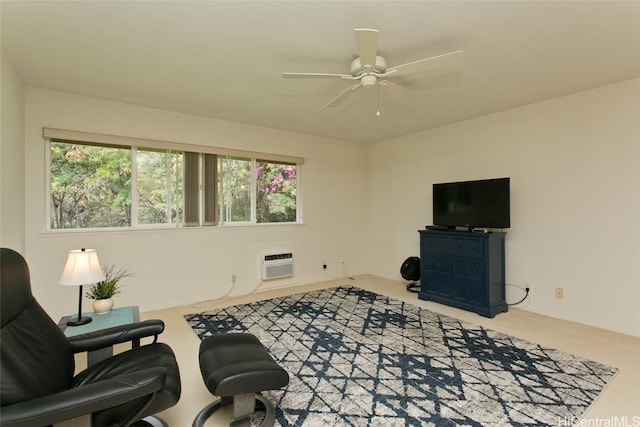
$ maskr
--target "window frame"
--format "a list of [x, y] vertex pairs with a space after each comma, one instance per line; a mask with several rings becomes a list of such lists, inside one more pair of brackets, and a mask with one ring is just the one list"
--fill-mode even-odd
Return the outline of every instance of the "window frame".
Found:
[[[51, 233], [80, 232], [128, 231], [158, 229], [199, 228], [222, 228], [256, 226], [260, 227], [302, 224], [302, 167], [305, 158], [299, 157], [197, 145], [138, 138], [64, 130], [49, 128], [43, 128], [45, 156], [45, 192], [45, 211], [46, 231]], [[132, 216], [130, 225], [121, 227], [52, 228], [51, 219], [51, 141], [74, 144], [129, 148], [132, 153], [130, 162], [132, 166], [131, 203]], [[135, 160], [137, 149], [165, 150], [195, 153], [199, 154], [199, 185], [198, 198], [199, 202], [198, 225], [187, 225], [185, 208], [186, 194], [183, 168], [183, 216], [181, 224], [173, 222], [149, 224], [139, 224], [137, 213], [133, 215], [135, 203], [137, 209], [138, 200], [136, 194], [137, 188]], [[206, 221], [204, 194], [205, 154], [215, 154], [215, 165], [227, 156], [251, 161], [251, 221], [226, 221], [223, 214], [224, 205], [218, 201], [222, 194], [222, 181], [216, 170], [214, 174], [215, 178], [214, 203], [217, 207], [215, 222]], [[256, 217], [255, 165], [257, 161], [281, 164], [292, 164], [296, 166], [296, 221], [258, 223]]]

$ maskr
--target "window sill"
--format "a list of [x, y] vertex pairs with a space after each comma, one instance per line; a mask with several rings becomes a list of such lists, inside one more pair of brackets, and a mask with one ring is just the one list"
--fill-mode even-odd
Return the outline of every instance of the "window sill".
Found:
[[226, 223], [214, 226], [174, 226], [170, 225], [160, 226], [152, 226], [100, 228], [76, 228], [45, 230], [39, 233], [44, 236], [54, 236], [78, 234], [120, 234], [158, 232], [201, 231], [207, 230], [244, 229], [277, 227], [302, 226], [306, 224], [302, 222], [270, 223], [247, 223]]

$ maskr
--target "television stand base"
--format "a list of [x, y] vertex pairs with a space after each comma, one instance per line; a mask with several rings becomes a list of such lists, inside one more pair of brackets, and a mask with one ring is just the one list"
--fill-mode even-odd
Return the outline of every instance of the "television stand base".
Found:
[[426, 228], [424, 229], [430, 230], [445, 231], [450, 230], [448, 231], [455, 230], [455, 227], [451, 228], [448, 226], [429, 225], [424, 227]]

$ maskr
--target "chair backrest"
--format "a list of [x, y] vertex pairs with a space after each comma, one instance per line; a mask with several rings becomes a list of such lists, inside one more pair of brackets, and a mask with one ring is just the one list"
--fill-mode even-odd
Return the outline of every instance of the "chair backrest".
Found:
[[47, 395], [70, 388], [75, 367], [73, 353], [64, 334], [33, 297], [31, 290], [29, 270], [25, 259], [13, 249], [0, 248], [0, 314], [1, 320], [0, 343], [0, 393], [2, 406]]

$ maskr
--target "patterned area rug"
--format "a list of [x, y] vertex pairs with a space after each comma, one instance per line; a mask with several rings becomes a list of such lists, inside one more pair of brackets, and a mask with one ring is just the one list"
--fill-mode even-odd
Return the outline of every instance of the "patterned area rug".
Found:
[[569, 425], [578, 421], [616, 373], [617, 369], [490, 330], [355, 287], [341, 287], [245, 304], [185, 317], [201, 339], [216, 333], [233, 332], [250, 332], [258, 337], [276, 360], [290, 373], [291, 381], [285, 389], [264, 393], [276, 403], [276, 424], [287, 426], [514, 426]]

